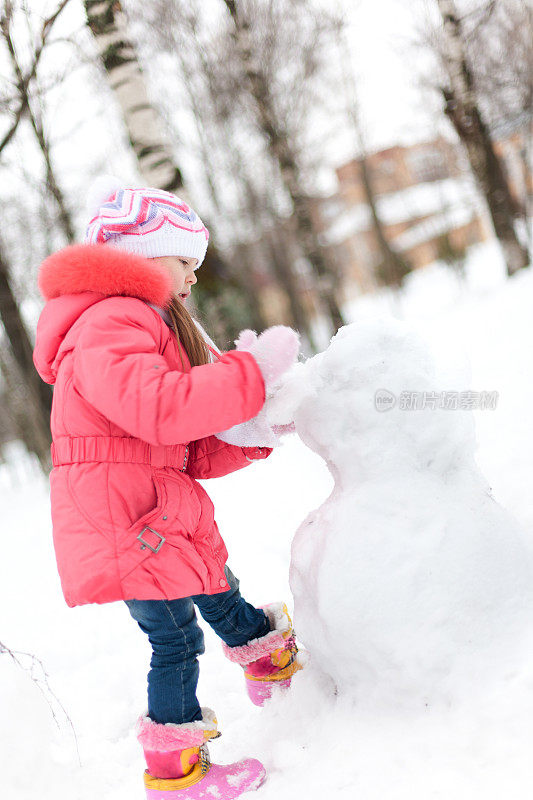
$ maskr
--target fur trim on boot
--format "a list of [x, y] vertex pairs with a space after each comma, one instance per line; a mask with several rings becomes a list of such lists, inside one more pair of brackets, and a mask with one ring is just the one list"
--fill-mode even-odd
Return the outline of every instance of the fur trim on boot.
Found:
[[203, 744], [210, 739], [216, 738], [221, 735], [217, 729], [217, 720], [213, 711], [208, 708], [202, 708], [202, 720], [189, 723], [178, 724], [172, 723], [159, 724], [150, 719], [147, 714], [140, 717], [137, 723], [137, 738], [145, 750], [158, 751], [168, 751], [198, 746]]

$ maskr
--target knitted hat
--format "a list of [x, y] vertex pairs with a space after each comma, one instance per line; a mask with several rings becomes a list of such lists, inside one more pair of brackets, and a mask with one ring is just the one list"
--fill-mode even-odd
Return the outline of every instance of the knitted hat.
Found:
[[89, 244], [108, 243], [120, 249], [150, 258], [172, 255], [183, 256], [198, 259], [198, 267], [203, 262], [207, 248], [209, 233], [193, 209], [178, 197], [168, 192], [153, 188], [125, 189], [117, 178], [103, 176], [94, 182], [88, 194], [87, 208], [91, 218], [85, 236], [85, 242]]

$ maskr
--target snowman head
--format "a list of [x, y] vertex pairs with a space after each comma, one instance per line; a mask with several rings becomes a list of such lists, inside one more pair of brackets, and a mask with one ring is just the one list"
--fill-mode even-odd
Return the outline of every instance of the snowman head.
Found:
[[[433, 468], [445, 470], [462, 458], [472, 459], [474, 441], [472, 414], [439, 409], [433, 400], [441, 390], [431, 354], [423, 341], [402, 322], [388, 318], [355, 323], [341, 328], [325, 351], [294, 367], [283, 379], [275, 395], [268, 403], [266, 410], [269, 421], [276, 425], [294, 421], [298, 433], [306, 444], [331, 464], [344, 464], [343, 470], [354, 469], [361, 477], [387, 470]], [[428, 401], [424, 409], [410, 408], [408, 400], [414, 394]]]

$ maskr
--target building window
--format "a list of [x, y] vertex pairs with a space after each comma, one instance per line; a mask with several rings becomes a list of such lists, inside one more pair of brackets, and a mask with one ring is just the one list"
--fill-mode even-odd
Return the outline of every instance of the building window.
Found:
[[396, 171], [396, 166], [395, 161], [391, 158], [381, 158], [376, 164], [376, 171], [381, 174], [385, 176], [391, 176], [395, 175]]
[[324, 202], [322, 205], [322, 216], [324, 220], [328, 221], [341, 214], [343, 210], [343, 204], [339, 199], [335, 198]]
[[406, 153], [406, 160], [410, 171], [415, 179], [421, 182], [440, 180], [448, 177], [450, 173], [444, 153], [434, 149], [424, 149], [420, 150], [413, 150]]

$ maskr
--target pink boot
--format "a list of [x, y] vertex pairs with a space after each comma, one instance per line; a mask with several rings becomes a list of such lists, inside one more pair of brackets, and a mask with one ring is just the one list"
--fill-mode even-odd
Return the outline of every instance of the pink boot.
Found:
[[243, 646], [231, 647], [223, 643], [224, 652], [227, 658], [243, 667], [248, 695], [255, 705], [261, 706], [271, 697], [274, 685], [287, 689], [295, 672], [303, 667], [297, 658], [298, 651], [291, 620], [285, 603], [274, 603], [261, 608], [267, 614], [272, 629], [270, 633]]
[[206, 742], [219, 736], [216, 718], [210, 709], [202, 708], [203, 719], [197, 722], [182, 724], [157, 724], [144, 715], [138, 722], [138, 738], [143, 747], [148, 768], [143, 776], [148, 800], [232, 800], [244, 793], [258, 788], [264, 780], [266, 775], [263, 765], [255, 759], [248, 759], [226, 766], [214, 765], [210, 763]]

